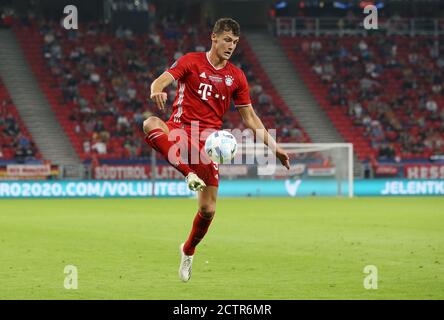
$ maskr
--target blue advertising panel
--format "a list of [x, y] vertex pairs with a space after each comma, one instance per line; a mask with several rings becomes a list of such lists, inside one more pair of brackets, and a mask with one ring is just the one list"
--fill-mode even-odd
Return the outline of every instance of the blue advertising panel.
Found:
[[[154, 183], [147, 181], [2, 181], [0, 185], [0, 198], [96, 198], [119, 197], [192, 197], [196, 194], [189, 190], [184, 181], [161, 181]], [[219, 195], [230, 197], [259, 196], [282, 196], [291, 197], [348, 195], [348, 183], [339, 184], [334, 180], [223, 180], [220, 184]], [[377, 179], [373, 180], [354, 180], [354, 196], [435, 196], [444, 195], [444, 180], [394, 180]]]

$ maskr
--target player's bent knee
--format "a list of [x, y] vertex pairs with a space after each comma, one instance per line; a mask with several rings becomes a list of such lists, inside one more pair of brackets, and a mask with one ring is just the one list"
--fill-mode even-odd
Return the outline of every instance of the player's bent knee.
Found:
[[154, 116], [152, 116], [148, 118], [143, 122], [143, 130], [146, 134], [152, 130], [153, 130], [160, 127], [159, 121], [160, 119]]
[[208, 219], [212, 219], [215, 213], [215, 209], [209, 206], [201, 206], [199, 209], [199, 211], [204, 218]]

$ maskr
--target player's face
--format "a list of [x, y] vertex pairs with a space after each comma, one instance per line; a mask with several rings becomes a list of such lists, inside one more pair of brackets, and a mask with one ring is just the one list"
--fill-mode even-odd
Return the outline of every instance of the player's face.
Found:
[[215, 46], [216, 52], [217, 54], [220, 59], [227, 60], [230, 58], [234, 51], [239, 41], [239, 37], [235, 36], [231, 31], [224, 31], [223, 33], [217, 34], [213, 33], [212, 36], [212, 40], [214, 48]]

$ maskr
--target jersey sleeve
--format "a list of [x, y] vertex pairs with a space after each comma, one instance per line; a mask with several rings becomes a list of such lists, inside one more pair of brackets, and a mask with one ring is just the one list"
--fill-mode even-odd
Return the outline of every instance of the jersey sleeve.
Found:
[[165, 71], [172, 75], [175, 80], [178, 80], [186, 76], [190, 71], [190, 64], [191, 64], [189, 55], [184, 55], [174, 62], [172, 66], [168, 69]]
[[234, 92], [233, 95], [233, 99], [235, 107], [249, 105], [247, 104], [251, 104], [250, 92], [248, 82], [245, 75], [241, 70], [239, 73], [240, 83], [238, 87]]

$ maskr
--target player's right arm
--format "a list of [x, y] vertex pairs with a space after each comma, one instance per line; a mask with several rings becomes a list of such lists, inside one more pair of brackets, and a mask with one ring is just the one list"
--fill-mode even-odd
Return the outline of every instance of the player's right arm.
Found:
[[164, 88], [171, 84], [175, 79], [173, 77], [169, 72], [164, 72], [164, 73], [154, 80], [152, 84], [151, 85], [151, 93], [150, 97], [152, 101], [153, 101], [160, 110], [163, 110], [166, 102], [167, 100], [167, 93], [163, 92]]
[[171, 67], [155, 80], [153, 82], [151, 85], [151, 93], [150, 97], [156, 104], [159, 109], [163, 111], [167, 98], [167, 93], [163, 92], [164, 88], [171, 84], [174, 80], [180, 80], [187, 76], [190, 71], [191, 60], [189, 54], [187, 54], [179, 58]]
[[238, 106], [238, 110], [242, 118], [244, 124], [247, 128], [252, 129], [256, 137], [257, 137], [274, 152], [276, 156], [285, 167], [289, 170], [290, 168], [289, 157], [285, 150], [280, 147], [276, 142], [273, 137], [269, 134], [262, 122], [255, 112], [251, 104], [242, 106]]
[[262, 122], [255, 112], [252, 106], [251, 101], [249, 94], [249, 88], [247, 80], [243, 72], [240, 72], [240, 84], [234, 95], [234, 102], [242, 118], [243, 122], [247, 128], [252, 129], [256, 136], [275, 153], [277, 157], [283, 165], [289, 170], [290, 168], [289, 157], [287, 153], [279, 146], [273, 138], [268, 132], [264, 126]]

